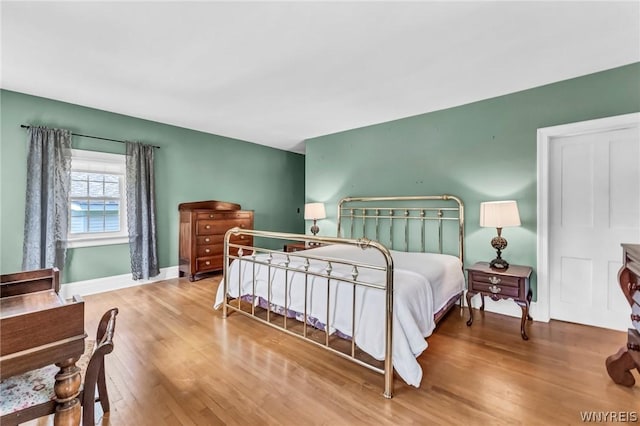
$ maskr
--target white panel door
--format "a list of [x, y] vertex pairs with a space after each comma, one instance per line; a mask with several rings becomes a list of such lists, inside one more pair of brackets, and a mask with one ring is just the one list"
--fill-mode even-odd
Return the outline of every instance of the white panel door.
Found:
[[624, 129], [553, 138], [549, 150], [549, 268], [550, 314], [551, 318], [584, 324], [623, 330], [630, 326], [630, 308], [623, 296], [617, 281], [617, 273], [621, 266], [621, 243], [640, 243], [640, 145], [639, 128]]

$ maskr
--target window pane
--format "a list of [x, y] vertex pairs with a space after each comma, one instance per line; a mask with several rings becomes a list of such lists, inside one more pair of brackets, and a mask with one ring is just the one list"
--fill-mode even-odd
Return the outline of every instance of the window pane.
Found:
[[118, 183], [120, 178], [119, 176], [115, 175], [105, 174], [104, 177], [105, 182], [113, 182]]
[[[72, 233], [80, 233], [87, 232], [87, 214], [86, 207], [83, 211], [78, 202], [72, 202], [71, 216], [70, 231]], [[74, 209], [74, 205], [78, 207]]]
[[90, 181], [89, 184], [89, 196], [92, 197], [103, 197], [104, 195], [104, 185], [102, 181], [97, 182], [95, 181]]
[[88, 185], [86, 173], [72, 172], [71, 189], [71, 196], [87, 196], [88, 192]]
[[104, 232], [104, 201], [100, 200], [89, 200], [89, 221], [88, 232]]
[[88, 174], [84, 172], [79, 172], [73, 171], [71, 174], [72, 179], [83, 180], [85, 180], [85, 182], [88, 178]]
[[120, 231], [120, 203], [117, 201], [107, 201], [105, 204], [105, 232], [116, 232]]
[[86, 200], [72, 200], [71, 203], [71, 209], [72, 213], [75, 212], [80, 212], [85, 211], [85, 213], [88, 209], [88, 201]]
[[89, 210], [92, 212], [99, 211], [101, 215], [104, 210], [105, 202], [104, 200], [89, 200]]
[[119, 198], [120, 196], [120, 186], [118, 182], [113, 183], [109, 182], [105, 182], [104, 187], [104, 194], [106, 197], [110, 197]]

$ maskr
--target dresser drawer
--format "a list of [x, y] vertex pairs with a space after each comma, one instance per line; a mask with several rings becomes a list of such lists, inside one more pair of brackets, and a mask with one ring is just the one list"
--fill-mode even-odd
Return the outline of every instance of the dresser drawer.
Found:
[[196, 239], [196, 245], [198, 246], [216, 244], [222, 244], [224, 239], [224, 236], [218, 235], [207, 235], [203, 236], [197, 236]]
[[[196, 236], [196, 245], [201, 246], [214, 244], [218, 244], [222, 246], [224, 242], [224, 234], [213, 234], [209, 235]], [[253, 237], [248, 235], [231, 235], [230, 242], [236, 244], [253, 245]]]
[[224, 235], [226, 231], [234, 227], [239, 227], [243, 229], [250, 229], [251, 225], [250, 220], [244, 219], [226, 219], [222, 220], [198, 220], [196, 226], [196, 231], [198, 235]]
[[[196, 257], [201, 258], [215, 256], [222, 256], [224, 253], [224, 244], [221, 243], [219, 244], [196, 246]], [[230, 241], [231, 243], [243, 245], [250, 246], [252, 245], [252, 241], [245, 239], [244, 240]], [[233, 255], [237, 255], [238, 248], [231, 247], [229, 252]], [[246, 249], [245, 252], [246, 255]]]
[[252, 213], [247, 211], [233, 212], [208, 211], [210, 212], [199, 212], [195, 215], [197, 220], [203, 220], [212, 219], [216, 220], [235, 219], [251, 219]]
[[205, 271], [217, 269], [221, 269], [223, 262], [223, 258], [222, 254], [216, 256], [200, 257], [196, 258], [196, 267], [197, 271]]
[[204, 245], [200, 246], [200, 245], [196, 247], [196, 257], [206, 257], [215, 255], [219, 255], [223, 253], [223, 244], [216, 244], [212, 245]]
[[470, 274], [471, 275], [470, 280], [475, 283], [482, 283], [488, 285], [486, 286], [497, 285], [503, 287], [519, 287], [519, 283], [520, 279], [517, 277], [501, 275], [494, 274], [474, 271], [471, 271]]
[[232, 235], [231, 234], [229, 242], [234, 244], [249, 245], [249, 246], [253, 245], [253, 238], [252, 236], [244, 235]]

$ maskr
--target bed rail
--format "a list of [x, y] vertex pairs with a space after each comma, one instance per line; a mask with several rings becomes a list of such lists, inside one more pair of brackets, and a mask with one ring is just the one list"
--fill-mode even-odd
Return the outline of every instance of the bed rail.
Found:
[[[393, 261], [389, 251], [384, 245], [366, 238], [352, 239], [310, 236], [295, 234], [240, 229], [236, 227], [227, 231], [224, 241], [224, 284], [223, 318], [227, 317], [229, 310], [248, 316], [263, 323], [314, 344], [362, 366], [384, 375], [384, 397], [391, 398], [393, 394], [393, 362], [392, 358], [393, 338]], [[358, 287], [373, 287], [385, 291], [385, 357], [383, 370], [356, 357], [356, 291]], [[263, 241], [273, 240], [300, 241], [317, 245], [334, 244], [355, 246], [365, 250], [376, 250], [383, 256], [384, 264], [378, 265], [318, 256], [306, 251], [287, 253], [272, 249], [240, 244], [230, 240], [239, 241], [241, 235], [259, 237]], [[351, 349], [349, 353], [345, 353], [330, 346], [330, 330], [331, 290], [338, 285], [338, 281], [352, 285]], [[309, 277], [327, 279], [326, 318], [320, 319], [325, 321], [324, 341], [320, 342], [311, 338], [308, 328], [309, 316], [308, 307]], [[294, 332], [287, 322], [289, 285], [293, 286], [293, 281], [289, 284], [289, 274], [295, 272], [304, 274], [304, 307], [302, 332]], [[272, 297], [273, 275], [278, 271], [284, 274], [284, 314], [281, 321], [272, 319]], [[268, 271], [266, 310], [256, 309], [256, 267], [266, 267]], [[247, 308], [242, 298], [246, 291], [243, 287], [243, 273], [252, 273], [251, 307]], [[230, 264], [234, 259], [237, 270], [238, 297], [229, 300], [230, 289], [235, 283], [235, 276], [231, 277]], [[362, 274], [366, 270], [383, 272], [373, 275], [384, 278], [369, 281], [370, 274]], [[350, 270], [350, 274], [337, 276], [334, 271], [338, 268], [344, 269], [344, 265]]]

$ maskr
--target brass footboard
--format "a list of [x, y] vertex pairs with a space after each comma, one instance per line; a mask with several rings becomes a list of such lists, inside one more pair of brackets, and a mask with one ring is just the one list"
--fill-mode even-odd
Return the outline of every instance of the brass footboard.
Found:
[[[393, 393], [393, 365], [392, 358], [393, 336], [393, 261], [388, 249], [380, 243], [365, 238], [357, 239], [306, 236], [298, 234], [281, 233], [233, 228], [226, 233], [224, 243], [224, 284], [223, 318], [227, 317], [229, 309], [250, 317], [292, 335], [303, 339], [360, 365], [384, 375], [384, 397], [391, 398]], [[385, 292], [385, 351], [384, 368], [382, 369], [356, 358], [356, 288], [376, 288]], [[383, 256], [384, 264], [372, 264], [319, 256], [307, 251], [287, 253], [277, 250], [235, 243], [230, 241], [240, 241], [243, 235], [273, 240], [304, 241], [310, 243], [355, 246], [365, 250], [376, 250]], [[331, 312], [331, 290], [338, 291], [338, 285], [351, 284], [352, 297], [351, 316], [351, 346], [350, 353], [344, 353], [330, 346]], [[308, 328], [310, 320], [308, 301], [309, 297], [309, 280], [319, 279], [327, 281], [326, 306], [326, 318], [317, 318], [324, 322], [325, 332], [324, 342], [319, 342], [309, 337]], [[304, 287], [303, 333], [293, 332], [287, 322], [291, 286], [299, 284]], [[272, 320], [274, 277], [276, 273], [284, 274], [284, 314], [281, 326]], [[266, 319], [257, 315], [256, 302], [258, 295], [256, 291], [256, 268], [267, 269]], [[235, 275], [232, 279], [231, 260], [236, 262], [238, 292], [237, 297], [231, 300], [227, 297], [235, 283]], [[250, 296], [251, 309], [242, 308], [243, 296]], [[303, 274], [303, 283], [294, 284], [292, 274]], [[251, 281], [250, 292], [242, 286]], [[250, 279], [242, 276], [247, 273], [251, 274]], [[372, 274], [364, 271], [379, 271]]]

